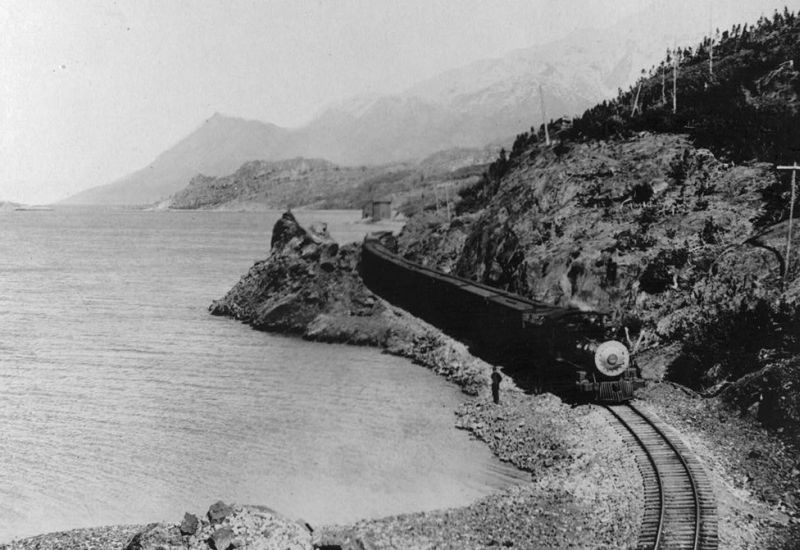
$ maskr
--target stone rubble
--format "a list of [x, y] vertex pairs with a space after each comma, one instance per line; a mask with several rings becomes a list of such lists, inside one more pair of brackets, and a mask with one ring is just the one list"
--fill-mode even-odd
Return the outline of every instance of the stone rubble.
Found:
[[219, 501], [211, 505], [206, 515], [207, 519], [199, 519], [194, 515], [186, 513], [180, 525], [161, 523], [151, 524], [140, 531], [125, 545], [124, 550], [231, 550], [240, 548], [250, 550], [310, 550], [312, 547], [310, 531], [307, 526], [283, 517], [265, 507], [232, 505]]

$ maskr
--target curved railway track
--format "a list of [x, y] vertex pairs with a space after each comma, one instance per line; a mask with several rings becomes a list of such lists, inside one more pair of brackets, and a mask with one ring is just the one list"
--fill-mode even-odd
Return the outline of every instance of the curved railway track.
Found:
[[709, 550], [718, 548], [716, 504], [711, 486], [703, 468], [671, 429], [631, 404], [605, 406], [618, 421], [617, 430], [634, 452], [644, 483], [644, 511], [637, 549], [676, 549]]
[[[526, 360], [533, 349], [550, 349], [557, 340], [560, 346], [556, 351], [574, 346], [575, 336], [588, 334], [592, 326], [589, 317], [600, 314], [552, 306], [469, 280], [442, 273], [407, 260], [392, 253], [375, 240], [366, 239], [362, 251], [361, 274], [368, 287], [388, 300], [440, 327], [448, 327], [455, 335], [464, 336], [488, 355], [483, 358], [493, 362], [492, 350], [501, 349], [505, 361], [516, 355]], [[715, 499], [705, 471], [672, 430], [636, 407], [630, 404], [605, 406], [619, 421], [615, 426], [635, 455], [644, 482], [645, 508], [637, 549], [667, 549], [714, 550], [718, 547], [717, 520]], [[566, 376], [566, 386], [574, 390], [575, 382], [567, 368], [558, 362], [557, 367], [548, 370], [539, 366], [536, 388], [541, 388], [541, 378], [549, 378], [550, 388], [565, 388], [556, 384], [555, 379]], [[629, 380], [614, 380], [601, 383], [620, 395], [605, 394], [617, 401], [633, 395], [633, 382]], [[620, 392], [623, 383], [628, 383], [627, 390]], [[599, 395], [603, 399], [602, 384]]]

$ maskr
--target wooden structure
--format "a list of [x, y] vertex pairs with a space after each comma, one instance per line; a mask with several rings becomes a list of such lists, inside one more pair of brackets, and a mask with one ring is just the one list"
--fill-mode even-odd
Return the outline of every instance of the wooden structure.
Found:
[[391, 199], [374, 199], [365, 204], [362, 210], [362, 218], [369, 218], [373, 221], [379, 221], [385, 219], [389, 219], [392, 217], [391, 204]]

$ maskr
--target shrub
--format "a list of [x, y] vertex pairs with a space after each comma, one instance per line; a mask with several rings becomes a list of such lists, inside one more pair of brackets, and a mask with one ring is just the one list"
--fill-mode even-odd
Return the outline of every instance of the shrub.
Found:
[[658, 294], [663, 292], [673, 284], [675, 270], [680, 269], [686, 265], [688, 258], [688, 252], [684, 249], [676, 249], [672, 250], [663, 250], [659, 252], [653, 260], [648, 263], [639, 279], [640, 288], [646, 292], [652, 294]]

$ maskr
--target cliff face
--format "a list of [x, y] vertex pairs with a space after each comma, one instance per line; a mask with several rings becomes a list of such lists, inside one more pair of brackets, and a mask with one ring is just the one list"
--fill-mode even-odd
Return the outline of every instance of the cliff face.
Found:
[[673, 290], [687, 289], [696, 279], [699, 259], [712, 258], [726, 246], [743, 242], [753, 234], [753, 221], [761, 212], [761, 194], [775, 182], [769, 166], [730, 166], [718, 161], [709, 151], [695, 148], [683, 137], [671, 135], [645, 135], [631, 140], [578, 144], [559, 154], [552, 150], [534, 150], [520, 158], [519, 164], [505, 177], [495, 196], [474, 224], [457, 263], [458, 274], [539, 297], [550, 303], [610, 311], [619, 317], [627, 311], [645, 314], [652, 308], [645, 303], [636, 304], [637, 295], [644, 293], [651, 302]]
[[[647, 376], [675, 380], [702, 390], [722, 383], [745, 409], [759, 399], [758, 384], [765, 385], [779, 404], [784, 420], [795, 417], [799, 399], [792, 385], [781, 387], [781, 369], [768, 369], [761, 378], [748, 375], [791, 357], [797, 352], [797, 309], [800, 287], [795, 260], [788, 281], [783, 282], [786, 224], [763, 230], [763, 221], [786, 190], [770, 163], [734, 164], [723, 162], [708, 150], [695, 147], [684, 135], [641, 133], [632, 138], [528, 148], [495, 165], [481, 183], [462, 193], [461, 215], [449, 221], [431, 216], [410, 220], [399, 240], [401, 252], [410, 259], [553, 304], [604, 311], [619, 340], [630, 341]], [[766, 405], [774, 416], [777, 407]]]
[[210, 308], [213, 314], [231, 316], [260, 329], [301, 334], [308, 334], [311, 323], [321, 315], [351, 317], [357, 318], [379, 315], [385, 309], [361, 282], [357, 272], [359, 249], [353, 245], [340, 248], [329, 236], [324, 226], [315, 226], [310, 232], [301, 227], [290, 213], [286, 213], [276, 224], [272, 237], [270, 258], [256, 263], [244, 277], [220, 300], [214, 302]]

